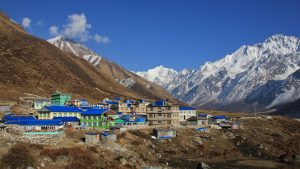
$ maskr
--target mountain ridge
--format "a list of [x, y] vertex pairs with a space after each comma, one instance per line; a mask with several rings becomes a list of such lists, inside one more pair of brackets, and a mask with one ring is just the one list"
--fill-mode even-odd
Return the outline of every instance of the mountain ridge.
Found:
[[[185, 74], [179, 73], [173, 80], [163, 86], [174, 96], [181, 100], [191, 104], [196, 107], [201, 108], [205, 108], [214, 107], [218, 109], [233, 111], [238, 110], [244, 110], [249, 111], [251, 104], [260, 100], [245, 99], [247, 98], [251, 98], [252, 91], [268, 83], [268, 81], [282, 81], [287, 80], [288, 76], [300, 69], [300, 40], [294, 36], [285, 36], [281, 34], [277, 34], [267, 38], [264, 42], [251, 45], [243, 45], [234, 52], [214, 62], [206, 62], [197, 69], [185, 72]], [[272, 105], [271, 104], [273, 98], [269, 98], [267, 105], [263, 104], [257, 105], [262, 109], [266, 109], [284, 102], [289, 102], [298, 99], [293, 97], [290, 101], [288, 98], [283, 99], [282, 101]], [[146, 78], [147, 78], [147, 75], [141, 75]], [[160, 76], [158, 73], [156, 76]], [[281, 93], [276, 93], [277, 95]], [[236, 107], [236, 109], [231, 108]]]

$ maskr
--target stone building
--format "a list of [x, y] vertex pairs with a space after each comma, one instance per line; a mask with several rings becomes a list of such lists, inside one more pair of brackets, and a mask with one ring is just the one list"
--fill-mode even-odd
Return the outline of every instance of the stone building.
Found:
[[164, 100], [160, 101], [158, 101], [151, 104], [147, 106], [147, 119], [149, 123], [149, 125], [178, 125], [179, 123], [179, 106], [176, 106], [171, 104]]

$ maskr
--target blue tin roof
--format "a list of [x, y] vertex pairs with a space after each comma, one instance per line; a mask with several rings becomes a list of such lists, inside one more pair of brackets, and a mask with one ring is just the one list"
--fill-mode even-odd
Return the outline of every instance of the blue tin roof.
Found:
[[145, 118], [140, 117], [136, 116], [126, 115], [124, 115], [119, 118], [123, 120], [126, 122], [145, 122]]
[[100, 134], [103, 136], [107, 136], [111, 134], [107, 131], [105, 131]]
[[218, 119], [225, 119], [227, 117], [223, 116], [214, 116], [211, 118]]
[[207, 131], [209, 129], [206, 127], [202, 127], [200, 128], [196, 128], [197, 131]]
[[9, 115], [5, 115], [3, 118], [4, 121], [16, 121], [31, 120], [38, 120], [34, 117], [36, 116], [22, 116], [10, 114]]
[[72, 106], [58, 106], [52, 105], [50, 106], [45, 106], [44, 108], [50, 111], [51, 112], [81, 112], [84, 111], [76, 107]]
[[207, 114], [198, 114], [198, 117], [207, 117], [209, 115]]
[[127, 99], [127, 101], [126, 99], [124, 103], [126, 103], [130, 104], [135, 103], [131, 100]]
[[25, 120], [21, 121], [9, 121], [4, 124], [14, 124], [26, 126], [38, 126], [53, 125], [57, 126], [59, 125], [63, 125], [62, 121], [58, 120]]
[[136, 116], [135, 122], [145, 122], [145, 118], [137, 117]]
[[70, 122], [79, 122], [80, 120], [76, 117], [54, 117], [53, 120], [59, 120], [63, 122], [63, 123]]
[[107, 109], [100, 109], [94, 108], [92, 109], [87, 109], [87, 110], [82, 112], [81, 115], [100, 115], [104, 113], [110, 109], [105, 108]]
[[147, 101], [142, 99], [141, 98], [140, 103], [143, 103]]
[[191, 107], [181, 106], [180, 105], [179, 110], [195, 110], [195, 109]]
[[164, 100], [159, 100], [161, 101], [157, 101], [151, 104], [154, 106], [166, 106], [167, 104], [168, 103]]
[[89, 106], [85, 106], [80, 108], [84, 111], [89, 109], [98, 108], [100, 107], [98, 106], [93, 107]]

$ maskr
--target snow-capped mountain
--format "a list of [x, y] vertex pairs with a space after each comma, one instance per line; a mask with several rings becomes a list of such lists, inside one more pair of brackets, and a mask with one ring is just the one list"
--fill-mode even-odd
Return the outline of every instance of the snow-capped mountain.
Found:
[[136, 72], [136, 74], [146, 79], [159, 85], [163, 87], [166, 87], [176, 76], [177, 78], [178, 72], [173, 69], [167, 68], [162, 65], [159, 66], [154, 68], [147, 71], [141, 72]]
[[[300, 67], [300, 40], [294, 36], [274, 35], [263, 42], [249, 46], [247, 45], [241, 46], [238, 50], [231, 54], [224, 57], [224, 58], [214, 62], [207, 62], [198, 69], [190, 71], [186, 71], [184, 74], [180, 73], [171, 80], [168, 84], [164, 84], [164, 87], [170, 91], [172, 95], [187, 103], [189, 103], [197, 107], [207, 108], [211, 107], [230, 110], [243, 108], [248, 109], [250, 104], [258, 104], [262, 108], [268, 108], [286, 102], [292, 101], [300, 97], [299, 90], [292, 89], [291, 84], [283, 81], [289, 81], [290, 75], [297, 71]], [[264, 97], [253, 97], [258, 95], [262, 95], [269, 90], [273, 91], [272, 87], [279, 91], [268, 98]], [[284, 86], [277, 83], [286, 83], [283, 90], [276, 89]], [[276, 82], [271, 84], [272, 80]], [[164, 80], [162, 76], [162, 81]], [[263, 88], [263, 90], [258, 89]]]
[[79, 57], [80, 57], [86, 60], [95, 66], [98, 66], [102, 58], [102, 57], [98, 55], [93, 51], [88, 48], [82, 44], [77, 42], [72, 39], [60, 35], [48, 40], [48, 42], [54, 45], [62, 50], [72, 53]]
[[[172, 96], [165, 89], [160, 86], [145, 79], [127, 70], [121, 66], [97, 54], [93, 51], [84, 45], [72, 39], [62, 36], [58, 36], [48, 40], [48, 42], [52, 44], [63, 51], [71, 53], [79, 57], [84, 59], [93, 65], [103, 76], [99, 76], [99, 79], [107, 79], [112, 80], [127, 88], [132, 92], [139, 96], [145, 96], [152, 99], [155, 98], [155, 99], [168, 98], [175, 103], [179, 103], [179, 101]], [[110, 85], [105, 87], [110, 88]]]
[[266, 83], [266, 84], [259, 87], [252, 91], [248, 96], [246, 100], [249, 102], [257, 101], [260, 102], [260, 105], [264, 105], [268, 108], [270, 108], [274, 106], [286, 103], [299, 99], [300, 87], [300, 69], [290, 75], [284, 80], [271, 80]]

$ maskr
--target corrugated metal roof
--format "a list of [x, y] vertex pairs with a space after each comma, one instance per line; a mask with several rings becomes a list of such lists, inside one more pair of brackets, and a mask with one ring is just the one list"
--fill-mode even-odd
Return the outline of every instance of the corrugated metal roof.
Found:
[[63, 123], [70, 122], [78, 122], [81, 120], [76, 117], [54, 117], [53, 120], [59, 120], [63, 122]]
[[198, 114], [198, 117], [207, 117], [209, 115], [207, 114]]
[[21, 121], [9, 121], [4, 124], [15, 124], [20, 125], [27, 126], [31, 125], [30, 126], [34, 125], [32, 126], [41, 126], [50, 125], [54, 125], [58, 126], [59, 125], [63, 125], [62, 121], [58, 120], [25, 120]]
[[100, 115], [108, 111], [110, 109], [99, 109], [93, 108], [95, 109], [89, 109], [85, 111], [82, 112], [81, 115]]
[[50, 106], [45, 106], [44, 108], [50, 111], [51, 112], [82, 112], [84, 111], [76, 107], [72, 106], [56, 106], [52, 105]]
[[218, 119], [225, 119], [227, 117], [223, 116], [214, 116], [211, 118]]
[[38, 120], [34, 117], [36, 116], [23, 116], [10, 114], [9, 115], [5, 115], [3, 118], [4, 121], [15, 121], [30, 120]]
[[164, 100], [159, 100], [161, 101], [157, 101], [152, 104], [154, 106], [166, 106], [167, 104], [168, 103]]
[[140, 117], [136, 116], [126, 115], [124, 115], [119, 118], [123, 120], [126, 122], [145, 122], [145, 118]]
[[181, 106], [180, 105], [179, 110], [195, 110], [195, 109], [191, 107]]

